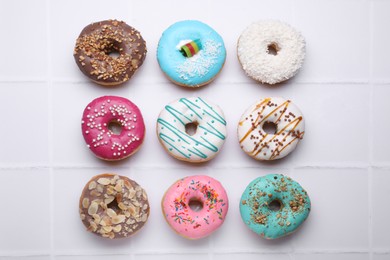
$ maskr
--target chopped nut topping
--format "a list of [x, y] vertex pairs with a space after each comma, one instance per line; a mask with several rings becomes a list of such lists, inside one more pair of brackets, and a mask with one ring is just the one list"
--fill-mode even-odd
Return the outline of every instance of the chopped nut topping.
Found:
[[129, 236], [142, 227], [147, 220], [149, 215], [149, 206], [146, 192], [136, 183], [124, 177], [110, 174], [102, 174], [92, 179], [87, 185], [88, 188], [81, 198], [80, 212], [80, 216], [83, 222], [87, 227], [89, 231], [96, 233], [104, 237], [110, 238], [125, 237]]

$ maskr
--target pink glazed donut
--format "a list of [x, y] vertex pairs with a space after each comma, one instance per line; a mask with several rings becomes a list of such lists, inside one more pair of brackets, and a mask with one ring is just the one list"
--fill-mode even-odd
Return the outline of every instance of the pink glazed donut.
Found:
[[225, 190], [219, 181], [207, 176], [201, 175], [189, 176], [179, 180], [172, 185], [166, 192], [162, 200], [162, 210], [168, 224], [180, 235], [188, 239], [200, 239], [208, 236], [222, 225], [228, 210], [228, 198]]
[[99, 158], [104, 160], [113, 161], [121, 160], [130, 156], [136, 152], [141, 146], [143, 142], [145, 134], [145, 127], [142, 115], [138, 107], [128, 99], [116, 96], [103, 96], [93, 100], [92, 102], [88, 104], [84, 111], [82, 119], [82, 133], [88, 148]]

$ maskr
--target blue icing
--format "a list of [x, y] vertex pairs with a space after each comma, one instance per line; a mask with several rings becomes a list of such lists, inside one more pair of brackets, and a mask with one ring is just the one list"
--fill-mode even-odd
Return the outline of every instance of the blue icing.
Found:
[[[296, 182], [290, 178], [279, 174], [271, 174], [257, 178], [250, 183], [242, 195], [240, 203], [240, 210], [241, 216], [244, 222], [251, 230], [267, 239], [274, 239], [285, 236], [294, 231], [306, 220], [310, 212], [311, 202], [305, 190]], [[279, 210], [272, 210], [267, 206], [273, 201], [278, 201], [281, 206]]]
[[[219, 34], [207, 25], [199, 21], [191, 20], [177, 22], [164, 31], [160, 39], [157, 50], [157, 59], [162, 70], [171, 80], [181, 85], [191, 86], [195, 87], [206, 83], [214, 78], [222, 68], [226, 57], [226, 52], [223, 40]], [[179, 44], [187, 40], [198, 40], [201, 42], [202, 49], [191, 58], [186, 58], [180, 51]]]

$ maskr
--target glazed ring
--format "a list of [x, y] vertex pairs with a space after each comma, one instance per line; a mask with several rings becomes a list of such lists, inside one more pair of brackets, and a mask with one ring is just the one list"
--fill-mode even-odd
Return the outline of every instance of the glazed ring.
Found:
[[[138, 68], [142, 65], [146, 55], [146, 45], [144, 40], [138, 31], [124, 22], [115, 20], [107, 20], [90, 24], [83, 29], [78, 38], [74, 50], [74, 57], [78, 66], [83, 73], [93, 81], [99, 84], [107, 86], [112, 86], [120, 84], [129, 80]], [[118, 57], [111, 56], [109, 55], [117, 52]]]
[[240, 145], [243, 151], [253, 158], [259, 160], [273, 160], [285, 157], [295, 149], [299, 141], [302, 139], [305, 132], [305, 124], [303, 116], [298, 107], [293, 104], [290, 100], [286, 100], [280, 97], [271, 97], [262, 99], [251, 106], [246, 110], [242, 116], [238, 125], [238, 137]]
[[86, 106], [82, 118], [82, 133], [88, 148], [99, 158], [104, 160], [113, 161], [121, 160], [130, 156], [136, 152], [141, 146], [143, 142], [145, 134], [145, 127], [142, 115], [138, 107], [128, 99], [116, 96], [103, 96], [95, 99]]
[[126, 177], [108, 173], [95, 176], [88, 182], [84, 188], [80, 198], [79, 207], [80, 216], [83, 223], [87, 228], [88, 231], [106, 238], [114, 239], [128, 237], [134, 234], [142, 228], [148, 219], [150, 209], [147, 195], [144, 189], [134, 181]]
[[[189, 98], [182, 98], [166, 105], [159, 115], [157, 122], [157, 135], [161, 144], [169, 154], [179, 160], [197, 163], [208, 161], [215, 157], [222, 147], [226, 138], [227, 133], [226, 126], [226, 122], [222, 110], [217, 106], [199, 97], [193, 97]], [[190, 131], [192, 126], [194, 134]]]
[[257, 234], [267, 239], [276, 239], [287, 235], [295, 231], [306, 219], [310, 213], [311, 203], [307, 193], [299, 184], [290, 178], [279, 174], [270, 174], [263, 177], [260, 177], [252, 181], [247, 187], [242, 195], [240, 203], [240, 211], [242, 219], [249, 228]]
[[157, 59], [161, 69], [169, 79], [178, 85], [188, 87], [199, 87], [207, 84], [211, 82], [221, 70], [224, 64], [226, 56], [226, 52], [223, 40], [217, 32], [209, 26], [199, 21], [189, 20], [177, 22], [164, 31], [159, 41], [157, 52]]
[[180, 235], [188, 239], [200, 239], [208, 236], [220, 227], [224, 222], [228, 209], [228, 198], [225, 190], [221, 184], [216, 180], [207, 176], [197, 175], [199, 176], [189, 176], [179, 180], [172, 185], [166, 192], [162, 200], [162, 209], [166, 220], [173, 230]]
[[298, 31], [287, 24], [276, 21], [264, 21], [251, 24], [247, 29], [246, 28], [239, 38], [237, 48], [238, 58], [246, 74], [255, 80], [263, 83], [274, 84], [284, 81], [296, 75], [303, 63], [305, 56], [305, 41], [303, 37]]

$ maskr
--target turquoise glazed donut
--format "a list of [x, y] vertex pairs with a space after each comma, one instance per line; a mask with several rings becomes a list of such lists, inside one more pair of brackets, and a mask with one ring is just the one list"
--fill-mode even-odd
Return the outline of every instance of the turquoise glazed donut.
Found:
[[177, 85], [189, 87], [199, 87], [207, 84], [212, 81], [222, 68], [224, 64], [226, 56], [226, 52], [223, 40], [219, 34], [209, 26], [199, 21], [191, 20], [177, 22], [164, 31], [160, 39], [157, 50], [157, 59], [161, 69], [167, 76], [172, 81]]
[[265, 176], [257, 178], [250, 183], [245, 190], [241, 198], [240, 205], [240, 210], [241, 216], [244, 222], [252, 231], [267, 239], [276, 239], [287, 235], [295, 231], [306, 219], [310, 212], [311, 203], [306, 191], [296, 182], [289, 177], [278, 174], [270, 174]]

